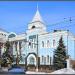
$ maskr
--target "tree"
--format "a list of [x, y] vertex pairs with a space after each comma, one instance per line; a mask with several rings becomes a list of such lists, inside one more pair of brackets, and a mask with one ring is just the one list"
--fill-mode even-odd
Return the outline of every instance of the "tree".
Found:
[[2, 41], [1, 43], [0, 41], [0, 68], [1, 66], [1, 48], [3, 45]]
[[66, 58], [67, 58], [66, 49], [64, 45], [62, 35], [59, 41], [59, 44], [57, 48], [54, 52], [53, 61], [54, 68], [57, 69], [65, 68]]
[[5, 44], [5, 49], [6, 49], [2, 56], [2, 66], [8, 66], [8, 62], [9, 63], [11, 64], [13, 61], [13, 57], [10, 52], [9, 50], [10, 46], [10, 42], [8, 40]]

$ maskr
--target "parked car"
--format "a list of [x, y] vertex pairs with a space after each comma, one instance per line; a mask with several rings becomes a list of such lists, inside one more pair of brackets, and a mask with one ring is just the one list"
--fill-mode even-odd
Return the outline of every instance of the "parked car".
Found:
[[8, 69], [8, 72], [11, 73], [16, 73], [21, 74], [25, 74], [26, 71], [25, 68], [23, 68], [19, 66], [13, 65], [12, 67]]

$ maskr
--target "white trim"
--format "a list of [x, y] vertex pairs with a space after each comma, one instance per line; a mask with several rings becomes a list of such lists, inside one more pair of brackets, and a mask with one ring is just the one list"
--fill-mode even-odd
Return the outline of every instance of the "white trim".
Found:
[[17, 36], [16, 33], [12, 32], [11, 31], [8, 35], [9, 38], [9, 35], [14, 34], [16, 36]]
[[36, 56], [34, 54], [30, 54], [27, 59], [27, 66], [29, 64], [31, 56], [32, 57], [33, 57], [35, 62], [34, 63], [36, 67]]

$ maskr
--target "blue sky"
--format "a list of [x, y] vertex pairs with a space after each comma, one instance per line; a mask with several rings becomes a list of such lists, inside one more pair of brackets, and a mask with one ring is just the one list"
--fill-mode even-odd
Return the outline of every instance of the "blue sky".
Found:
[[[71, 30], [69, 31], [75, 34], [75, 30], [74, 32], [75, 26], [73, 22], [73, 26], [71, 22], [70, 26], [67, 22], [67, 24], [61, 23], [57, 25], [52, 25], [55, 24], [64, 20], [64, 18], [70, 19], [68, 18], [71, 17], [75, 17], [75, 2], [71, 1], [73, 2], [69, 1], [71, 2], [63, 1], [64, 2], [60, 1], [61, 2], [57, 1], [52, 1], [54, 2], [50, 1], [49, 2], [47, 1], [48, 2], [44, 1], [46, 2], [39, 1], [41, 2], [37, 1], [39, 2], [35, 1], [36, 2], [32, 1], [31, 2], [23, 1], [25, 2], [21, 1], [23, 2], [19, 1], [14, 1], [16, 2], [12, 1], [8, 2], [9, 1], [4, 2], [4, 1], [2, 2], [1, 0], [0, 5], [0, 28], [2, 28], [9, 32], [22, 33], [24, 33], [27, 29], [28, 23], [30, 23], [33, 17], [34, 16], [37, 9], [37, 2], [38, 4], [39, 11], [47, 27], [47, 31], [49, 31], [49, 32], [53, 30], [54, 29], [65, 29], [63, 30], [67, 29]], [[66, 26], [69, 25], [68, 27]]]

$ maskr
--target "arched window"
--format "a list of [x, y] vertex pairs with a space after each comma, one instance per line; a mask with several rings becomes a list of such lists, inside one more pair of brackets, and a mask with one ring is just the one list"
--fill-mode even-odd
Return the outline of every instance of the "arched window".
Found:
[[14, 34], [11, 34], [7, 37], [10, 38], [17, 36]]
[[44, 41], [42, 41], [42, 47], [44, 47]]
[[53, 40], [53, 47], [55, 47], [55, 40]]
[[51, 46], [50, 45], [50, 43], [48, 39], [47, 41], [47, 47]]

